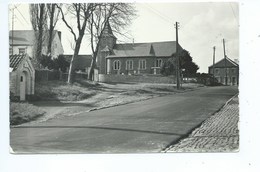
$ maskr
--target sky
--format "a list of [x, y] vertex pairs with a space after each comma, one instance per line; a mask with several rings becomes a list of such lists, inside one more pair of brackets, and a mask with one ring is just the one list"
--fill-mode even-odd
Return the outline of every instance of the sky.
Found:
[[[224, 57], [223, 46], [223, 39], [225, 39], [226, 55], [231, 59], [239, 59], [239, 14], [238, 3], [234, 2], [197, 2], [171, 3], [136, 3], [137, 16], [133, 20], [131, 25], [127, 29], [127, 37], [124, 37], [117, 35], [119, 43], [130, 42], [148, 42], [171, 41], [175, 41], [176, 39], [174, 23], [179, 21], [179, 44], [185, 49], [190, 52], [194, 62], [200, 67], [199, 72], [208, 72], [208, 66], [212, 65], [213, 61], [213, 46], [216, 46], [216, 62]], [[29, 11], [29, 4], [16, 4], [14, 26], [14, 30], [25, 30], [32, 29], [30, 22]], [[73, 39], [72, 35], [61, 20], [57, 24], [56, 29], [62, 31], [62, 43], [66, 54], [72, 54], [73, 50], [72, 49]], [[86, 36], [81, 47], [80, 54], [91, 54], [89, 42]], [[9, 13], [9, 28], [11, 28], [11, 13]]]

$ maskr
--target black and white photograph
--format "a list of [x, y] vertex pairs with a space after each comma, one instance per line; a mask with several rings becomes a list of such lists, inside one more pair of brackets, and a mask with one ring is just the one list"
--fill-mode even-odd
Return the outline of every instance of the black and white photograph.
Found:
[[9, 4], [9, 69], [10, 115], [10, 154], [71, 153], [83, 154], [134, 153], [237, 152], [239, 151], [239, 90], [239, 4], [234, 2], [146, 3], [127, 3], [94, 2], [90, 3], [17, 3]]
[[258, 0], [223, 0], [205, 1], [191, 0], [185, 1], [173, 0], [161, 1], [155, 0], [91, 1], [85, 0], [71, 1], [67, 0], [51, 1], [29, 0], [0, 0], [0, 32], [1, 48], [0, 71], [1, 75], [0, 94], [1, 103], [0, 124], [0, 172], [72, 172], [133, 172], [172, 172], [177, 171], [224, 172], [228, 171], [245, 172], [260, 172], [259, 155], [260, 151], [259, 126], [260, 117], [259, 100], [259, 77], [260, 13]]

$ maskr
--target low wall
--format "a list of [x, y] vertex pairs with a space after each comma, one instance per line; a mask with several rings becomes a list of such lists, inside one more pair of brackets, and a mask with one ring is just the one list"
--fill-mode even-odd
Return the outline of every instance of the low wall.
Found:
[[167, 76], [155, 75], [125, 75], [107, 74], [109, 75], [103, 74], [99, 74], [99, 82], [108, 82], [106, 83], [112, 82], [123, 83], [123, 82], [127, 83], [131, 82], [142, 83], [168, 83], [170, 84], [175, 83], [175, 77], [171, 76]]

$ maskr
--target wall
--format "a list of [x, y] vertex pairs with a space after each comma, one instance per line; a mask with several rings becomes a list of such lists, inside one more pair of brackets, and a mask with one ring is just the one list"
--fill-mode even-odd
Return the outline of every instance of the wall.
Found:
[[10, 92], [14, 93], [16, 96], [17, 92], [16, 94], [17, 91], [16, 91], [17, 73], [15, 72], [10, 72], [9, 75], [9, 84]]
[[118, 82], [116, 83], [125, 82], [131, 82], [148, 83], [175, 83], [175, 77], [171, 76], [168, 77], [159, 75], [123, 75], [107, 74], [109, 75], [103, 74], [99, 74], [99, 82]]
[[[13, 46], [13, 54], [19, 54], [19, 48], [25, 48], [26, 50], [26, 54], [28, 54], [31, 58], [33, 54], [32, 50], [32, 46]], [[12, 48], [12, 46], [8, 47], [11, 48]]]
[[[110, 74], [145, 74], [153, 74], [154, 72], [152, 68], [153, 67], [155, 67], [156, 59], [158, 58], [154, 57], [134, 57], [130, 58], [111, 58], [106, 60], [111, 62], [108, 62], [108, 66], [110, 69]], [[132, 60], [133, 62], [133, 70], [126, 70], [126, 61], [128, 60]], [[139, 60], [146, 60], [146, 69], [143, 70], [139, 69]], [[115, 61], [118, 60], [121, 62], [120, 70], [114, 70], [113, 67], [114, 61]], [[163, 63], [167, 61], [168, 58], [159, 58], [157, 59], [162, 59]]]
[[[227, 75], [228, 80], [227, 83], [228, 85], [232, 85], [232, 78], [235, 77], [236, 79], [236, 81], [235, 85], [238, 85], [239, 81], [239, 68], [237, 67], [231, 67], [227, 68]], [[226, 68], [215, 68], [215, 70], [214, 75], [217, 80], [218, 78], [218, 82], [224, 84], [225, 84], [226, 70], [225, 70]], [[213, 68], [210, 67], [209, 69], [209, 73], [212, 74], [213, 74]], [[219, 72], [216, 71], [218, 70]], [[235, 70], [232, 70], [233, 69]]]

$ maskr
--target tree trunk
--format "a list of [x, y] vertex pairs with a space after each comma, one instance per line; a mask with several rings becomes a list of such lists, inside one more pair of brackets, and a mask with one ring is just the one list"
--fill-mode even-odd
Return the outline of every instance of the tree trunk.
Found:
[[42, 49], [43, 37], [43, 28], [44, 20], [43, 22], [44, 18], [44, 4], [40, 4], [40, 15], [39, 20], [38, 31], [38, 35], [37, 32], [35, 33], [37, 40], [36, 58], [38, 60], [36, 60], [39, 68], [40, 66], [40, 61], [42, 53]]
[[54, 22], [53, 24], [54, 20], [55, 6], [55, 4], [51, 4], [50, 15], [50, 21], [49, 36], [48, 44], [47, 53], [49, 55], [51, 55], [52, 49], [51, 50], [52, 46], [52, 41], [54, 26]]
[[74, 53], [71, 60], [70, 65], [68, 76], [68, 81], [66, 82], [71, 83], [73, 82], [74, 66], [74, 59], [77, 58], [77, 57], [79, 53], [80, 47], [82, 40], [82, 39], [84, 35], [84, 30], [82, 35], [82, 33], [80, 33], [78, 38], [76, 42]]
[[99, 49], [100, 40], [99, 42], [98, 40], [98, 43], [96, 47], [94, 52], [93, 53], [92, 61], [91, 64], [88, 76], [88, 80], [93, 80], [94, 69], [96, 65], [96, 60]]

